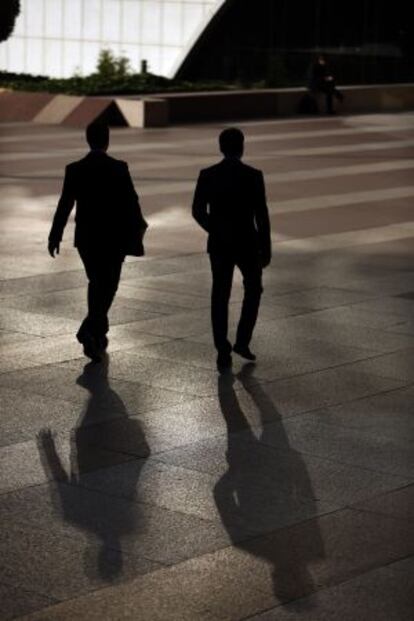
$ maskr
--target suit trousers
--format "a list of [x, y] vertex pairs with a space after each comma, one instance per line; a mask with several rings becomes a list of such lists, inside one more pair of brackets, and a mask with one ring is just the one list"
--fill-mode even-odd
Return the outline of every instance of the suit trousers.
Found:
[[78, 340], [83, 341], [83, 336], [88, 333], [98, 339], [105, 336], [109, 328], [108, 313], [115, 296], [120, 280], [122, 266], [125, 256], [119, 252], [115, 252], [93, 249], [89, 250], [77, 248], [79, 252], [89, 282], [87, 291], [88, 313], [82, 323], [77, 335]]
[[231, 353], [232, 347], [227, 337], [228, 331], [228, 307], [231, 293], [234, 270], [237, 265], [243, 276], [244, 296], [236, 337], [236, 344], [243, 346], [248, 346], [250, 342], [257, 319], [262, 291], [262, 269], [259, 254], [234, 256], [215, 253], [210, 253], [210, 260], [212, 272], [211, 317], [214, 341], [216, 349], [221, 353]]

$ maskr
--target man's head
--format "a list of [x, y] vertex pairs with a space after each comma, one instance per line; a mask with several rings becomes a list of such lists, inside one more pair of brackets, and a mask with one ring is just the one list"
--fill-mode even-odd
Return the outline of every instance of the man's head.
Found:
[[89, 145], [92, 150], [102, 150], [106, 151], [108, 147], [109, 143], [109, 128], [106, 124], [94, 122], [87, 126], [86, 133], [86, 139]]
[[244, 148], [244, 136], [241, 130], [237, 128], [227, 128], [220, 133], [219, 139], [219, 143], [221, 151], [225, 157], [236, 157], [240, 158], [243, 154]]

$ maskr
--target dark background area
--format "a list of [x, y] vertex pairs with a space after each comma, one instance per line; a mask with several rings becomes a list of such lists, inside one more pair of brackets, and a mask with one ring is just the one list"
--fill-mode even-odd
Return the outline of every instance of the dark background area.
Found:
[[348, 0], [341, 2], [329, 0], [228, 0], [204, 33], [190, 56], [182, 66], [177, 77], [187, 80], [221, 80], [268, 86], [300, 85], [306, 82], [310, 63], [319, 50], [325, 53], [339, 83], [344, 84], [402, 82], [412, 81], [414, 77], [414, 33], [411, 3], [406, 0]]

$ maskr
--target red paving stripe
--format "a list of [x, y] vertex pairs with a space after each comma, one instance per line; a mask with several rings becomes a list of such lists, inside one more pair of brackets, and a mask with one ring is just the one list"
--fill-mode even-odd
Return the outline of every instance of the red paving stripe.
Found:
[[21, 121], [30, 121], [54, 98], [54, 94], [44, 93], [7, 92], [0, 94], [0, 118], [2, 122]]
[[328, 208], [323, 210], [311, 209], [297, 213], [278, 213], [270, 217], [274, 222], [274, 227], [278, 233], [286, 236], [304, 238], [387, 226], [407, 222], [413, 220], [413, 211], [410, 202], [405, 199], [393, 199], [395, 200], [379, 201], [374, 208], [372, 202]]
[[110, 124], [121, 125], [126, 125], [125, 119], [114, 101], [108, 98], [86, 98], [62, 121], [61, 125], [65, 126], [78, 127], [83, 128], [93, 121], [101, 121]]

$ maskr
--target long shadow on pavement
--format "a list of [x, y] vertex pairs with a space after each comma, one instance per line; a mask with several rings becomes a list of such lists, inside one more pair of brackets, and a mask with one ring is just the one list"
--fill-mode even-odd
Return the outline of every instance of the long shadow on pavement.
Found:
[[[121, 397], [110, 387], [108, 380], [108, 357], [100, 364], [88, 363], [76, 383], [90, 392], [85, 411], [73, 432], [71, 439], [70, 472], [66, 472], [57, 450], [53, 434], [50, 430], [43, 430], [38, 437], [38, 446], [43, 466], [48, 477], [58, 483], [50, 489], [56, 513], [64, 521], [88, 533], [89, 548], [85, 550], [85, 574], [97, 575], [104, 580], [111, 581], [119, 577], [123, 571], [122, 538], [140, 527], [136, 503], [131, 504], [131, 511], [120, 510], [111, 493], [111, 466], [128, 461], [130, 465], [123, 481], [123, 489], [132, 496], [136, 490], [141, 471], [150, 451], [139, 421], [129, 417]], [[98, 493], [88, 489], [82, 481], [82, 476], [98, 470], [100, 474], [100, 488]], [[135, 459], [130, 455], [119, 453], [116, 448], [124, 444], [123, 439], [127, 438], [129, 444], [134, 446], [141, 458]], [[115, 417], [124, 421], [123, 425], [112, 426]], [[120, 432], [124, 438], [115, 436]]]
[[[214, 497], [221, 519], [235, 546], [253, 555], [264, 559], [271, 565], [274, 591], [278, 600], [284, 602], [296, 599], [316, 589], [308, 566], [313, 562], [325, 556], [324, 547], [317, 521], [313, 519], [311, 531], [307, 528], [306, 542], [301, 542], [296, 536], [290, 538], [288, 526], [313, 517], [317, 514], [314, 494], [311, 481], [301, 454], [291, 447], [279, 413], [261, 385], [250, 381], [255, 364], [246, 364], [238, 375], [224, 374], [218, 378], [218, 395], [221, 409], [228, 430], [227, 470], [214, 487]], [[237, 377], [253, 400], [260, 414], [261, 426], [258, 437], [250, 426], [241, 408], [233, 385]], [[273, 434], [277, 434], [277, 449], [270, 446]], [[239, 531], [252, 535], [240, 541]]]

